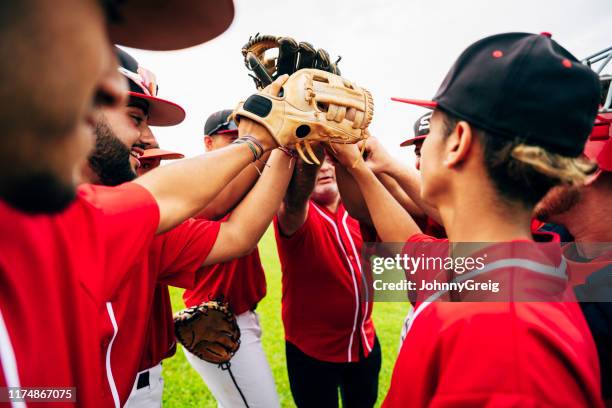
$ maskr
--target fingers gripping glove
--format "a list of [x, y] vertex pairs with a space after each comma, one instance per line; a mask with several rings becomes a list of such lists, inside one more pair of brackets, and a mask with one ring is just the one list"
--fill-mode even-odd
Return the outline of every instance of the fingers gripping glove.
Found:
[[214, 364], [223, 364], [228, 362], [239, 348], [240, 342], [240, 331], [234, 314], [229, 309], [228, 304], [224, 302], [210, 301], [179, 311], [174, 315], [174, 325], [176, 338], [187, 350], [201, 359]]
[[[286, 74], [290, 75], [298, 70], [306, 68], [314, 68], [341, 75], [336, 63], [341, 59], [339, 57], [335, 64], [331, 62], [329, 54], [323, 49], [316, 50], [312, 45], [306, 42], [297, 42], [291, 37], [278, 37], [270, 35], [261, 35], [257, 34], [248, 41], [242, 48], [242, 53], [244, 57], [246, 67], [254, 73], [250, 76], [254, 79], [257, 88], [262, 89], [280, 76]], [[276, 55], [272, 55], [274, 50], [278, 51]]]
[[[309, 164], [320, 163], [313, 151], [311, 144], [315, 142], [350, 144], [366, 139], [368, 135], [367, 129], [373, 117], [374, 104], [370, 92], [339, 76], [324, 71], [313, 69], [303, 69], [293, 74], [283, 85], [283, 92], [278, 96], [271, 95], [265, 91], [252, 95], [233, 112], [237, 124], [242, 116], [264, 125], [280, 146], [294, 146], [302, 159]], [[312, 162], [303, 154], [305, 149]]]

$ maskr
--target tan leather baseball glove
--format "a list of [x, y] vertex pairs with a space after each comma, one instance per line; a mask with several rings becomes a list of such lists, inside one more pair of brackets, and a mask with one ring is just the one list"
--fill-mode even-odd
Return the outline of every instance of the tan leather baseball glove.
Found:
[[[349, 144], [366, 139], [368, 135], [367, 129], [373, 117], [374, 104], [370, 92], [339, 76], [325, 71], [314, 69], [302, 69], [290, 76], [284, 84], [280, 95], [272, 95], [267, 88], [260, 92], [251, 96], [244, 102], [239, 104], [233, 115], [237, 124], [241, 117], [246, 117], [265, 126], [280, 146], [294, 147], [305, 162], [321, 164], [312, 150], [312, 143], [319, 142]], [[311, 160], [303, 153], [305, 149]]]

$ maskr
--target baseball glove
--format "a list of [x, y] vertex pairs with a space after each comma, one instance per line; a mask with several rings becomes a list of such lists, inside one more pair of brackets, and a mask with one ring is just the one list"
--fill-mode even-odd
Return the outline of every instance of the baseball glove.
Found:
[[[254, 73], [250, 76], [254, 79], [257, 88], [262, 89], [280, 76], [286, 74], [290, 75], [298, 70], [306, 68], [314, 68], [340, 75], [337, 65], [341, 57], [334, 63], [331, 62], [328, 52], [322, 49], [317, 50], [310, 44], [306, 42], [297, 42], [291, 37], [278, 37], [270, 35], [263, 35], [255, 34], [242, 48], [245, 64], [248, 69]], [[276, 56], [271, 55], [274, 50], [279, 50]]]
[[[284, 84], [280, 96], [273, 95], [266, 89], [249, 97], [246, 101], [239, 104], [233, 115], [237, 124], [242, 116], [264, 125], [280, 146], [294, 146], [302, 159], [308, 164], [320, 164], [310, 145], [315, 142], [350, 144], [366, 139], [368, 135], [367, 129], [373, 117], [373, 100], [370, 92], [337, 75], [314, 69], [303, 69], [290, 76]], [[304, 155], [305, 149], [312, 162]], [[364, 142], [362, 149], [366, 148]]]
[[174, 317], [174, 325], [176, 338], [188, 351], [205, 361], [216, 364], [227, 363], [239, 348], [240, 342], [240, 331], [234, 315], [226, 302], [208, 301], [199, 305], [182, 310], [176, 313]]

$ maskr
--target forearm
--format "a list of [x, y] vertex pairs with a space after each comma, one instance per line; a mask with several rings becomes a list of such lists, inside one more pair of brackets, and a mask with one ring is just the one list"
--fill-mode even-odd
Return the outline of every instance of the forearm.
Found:
[[399, 163], [396, 162], [384, 172], [391, 177], [397, 182], [399, 186], [409, 197], [416, 206], [421, 209], [424, 213], [435, 221], [441, 224], [441, 219], [438, 210], [425, 202], [421, 197], [421, 179], [420, 175], [416, 169], [409, 168]]
[[259, 180], [247, 195], [235, 209], [228, 220], [221, 224], [218, 238], [205, 264], [211, 264], [243, 256], [252, 250], [265, 232], [278, 208], [283, 198], [293, 170], [293, 165], [287, 155], [277, 149], [270, 156], [268, 164]]
[[220, 219], [227, 215], [246, 195], [253, 186], [263, 171], [269, 156], [271, 152], [266, 152], [261, 159], [246, 167], [213, 199], [211, 203], [198, 214], [198, 217], [214, 220]]
[[360, 162], [353, 168], [349, 171], [359, 186], [368, 208], [373, 223], [377, 233], [383, 242], [403, 242], [416, 233], [422, 232], [408, 212], [395, 200], [391, 194], [371, 171], [367, 167], [364, 162]]
[[344, 206], [349, 214], [360, 222], [372, 226], [372, 221], [370, 217], [369, 211], [359, 187], [351, 175], [344, 166], [338, 165], [335, 168], [336, 181], [338, 185], [338, 189]]
[[189, 217], [193, 216], [210, 203], [217, 194], [241, 171], [253, 160], [253, 155], [249, 147], [244, 145], [231, 145], [213, 152], [166, 166], [160, 167], [133, 181], [141, 185], [151, 193], [157, 202], [160, 210], [160, 220], [157, 232], [164, 232], [174, 227]]
[[410, 213], [413, 218], [419, 218], [425, 215], [424, 211], [416, 204], [406, 192], [393, 177], [385, 173], [377, 174], [378, 179], [382, 182], [385, 187], [404, 209]]
[[308, 208], [308, 201], [314, 188], [319, 167], [314, 165], [310, 165], [298, 160], [293, 173], [287, 191], [278, 213], [278, 220], [281, 233], [287, 236], [292, 235], [306, 220]]

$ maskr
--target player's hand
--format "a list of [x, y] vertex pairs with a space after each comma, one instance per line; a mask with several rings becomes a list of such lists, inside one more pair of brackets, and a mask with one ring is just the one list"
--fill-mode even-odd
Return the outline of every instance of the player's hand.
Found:
[[393, 159], [389, 153], [382, 145], [376, 137], [370, 136], [367, 140], [365, 150], [365, 163], [375, 174], [379, 174], [387, 172], [392, 167], [394, 162]]
[[348, 169], [349, 171], [363, 164], [363, 158], [358, 144], [339, 144], [333, 143], [327, 150], [329, 154], [335, 158], [338, 163]]
[[[257, 139], [262, 145], [265, 151], [271, 150], [279, 146], [275, 140], [265, 127], [260, 124], [245, 117], [241, 117], [238, 127], [240, 137], [242, 136], [249, 135]], [[274, 96], [278, 96], [282, 89], [282, 87], [289, 77], [288, 75], [282, 75], [264, 89], [262, 92]]]

